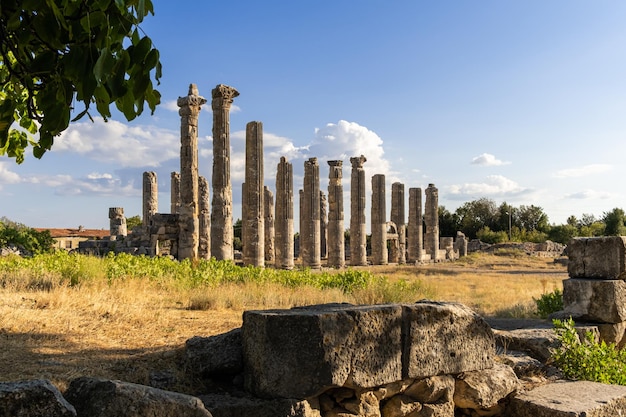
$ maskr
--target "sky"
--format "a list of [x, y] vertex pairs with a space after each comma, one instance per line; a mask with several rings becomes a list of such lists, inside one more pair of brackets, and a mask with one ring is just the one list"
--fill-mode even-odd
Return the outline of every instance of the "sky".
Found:
[[[129, 123], [118, 113], [109, 121], [82, 119], [56, 139], [52, 150], [37, 161], [30, 150], [23, 165], [0, 155], [0, 215], [32, 227], [109, 229], [108, 207], [123, 207], [127, 216], [142, 215], [142, 172], [155, 171], [158, 177], [160, 212], [170, 212], [170, 172], [180, 171], [180, 118], [175, 100], [186, 95], [191, 82], [208, 101], [199, 114], [199, 172], [211, 182], [212, 164], [212, 135], [211, 90], [220, 83], [239, 90], [230, 114], [234, 219], [241, 218], [241, 184], [244, 178], [245, 127], [250, 120], [263, 122], [265, 185], [275, 191], [276, 166], [283, 155], [294, 165], [294, 190], [301, 190], [304, 160], [314, 156], [320, 160], [321, 189], [327, 191], [328, 160], [342, 159], [346, 202], [349, 197], [350, 156], [366, 155], [366, 184], [374, 174], [385, 174], [389, 204], [392, 182], [403, 182], [407, 199], [409, 187], [425, 188], [432, 182], [439, 190], [439, 204], [452, 212], [469, 201], [487, 197], [500, 204], [541, 206], [552, 224], [563, 224], [570, 215], [590, 214], [599, 217], [617, 207], [626, 208], [626, 163], [626, 1], [528, 0], [505, 1], [337, 0], [295, 1], [275, 0], [153, 0], [155, 12], [141, 26], [160, 51], [164, 75], [158, 88], [163, 99], [153, 116], [149, 112]], [[345, 226], [349, 225], [349, 204], [345, 204]], [[367, 217], [371, 206], [368, 186]]]

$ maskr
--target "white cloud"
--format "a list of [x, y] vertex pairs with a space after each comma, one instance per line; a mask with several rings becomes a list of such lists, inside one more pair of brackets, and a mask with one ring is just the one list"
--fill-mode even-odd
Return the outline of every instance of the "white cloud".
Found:
[[494, 155], [487, 153], [482, 154], [473, 158], [471, 163], [472, 165], [487, 166], [498, 166], [507, 165], [511, 162], [504, 161], [497, 159]]
[[557, 171], [553, 176], [557, 178], [575, 178], [584, 177], [590, 175], [598, 174], [606, 172], [612, 169], [612, 166], [608, 164], [592, 164], [584, 166], [575, 168], [564, 169]]
[[69, 128], [56, 140], [52, 152], [62, 152], [75, 153], [90, 159], [123, 167], [156, 167], [165, 161], [175, 158], [179, 158], [180, 141], [178, 132], [151, 126], [139, 125], [131, 126], [112, 120], [104, 122], [102, 118], [94, 118], [94, 122], [88, 121], [71, 124]]
[[12, 171], [8, 168], [9, 164], [6, 162], [0, 162], [0, 190], [3, 185], [12, 184], [16, 184], [22, 182], [20, 175]]
[[170, 100], [162, 102], [162, 103], [158, 106], [166, 110], [178, 113], [179, 109], [179, 108], [177, 104], [177, 100]]
[[579, 192], [568, 194], [564, 196], [565, 199], [588, 200], [609, 199], [615, 197], [615, 195], [611, 193], [607, 192], [592, 190], [588, 189]]
[[497, 175], [487, 176], [484, 182], [480, 183], [467, 183], [460, 185], [452, 185], [448, 187], [449, 197], [455, 199], [469, 199], [485, 197], [514, 197], [532, 193], [532, 189], [522, 187], [518, 183], [503, 176]]

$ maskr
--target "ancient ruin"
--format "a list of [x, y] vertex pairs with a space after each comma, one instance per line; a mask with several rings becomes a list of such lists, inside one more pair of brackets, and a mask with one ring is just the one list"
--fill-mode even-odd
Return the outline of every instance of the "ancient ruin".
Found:
[[265, 266], [265, 232], [263, 166], [263, 131], [261, 122], [249, 122], [246, 127], [246, 153], [245, 180], [242, 197], [243, 204], [242, 217], [243, 261], [244, 265]]
[[304, 185], [301, 191], [300, 212], [300, 250], [303, 266], [318, 270], [321, 266], [321, 243], [320, 220], [320, 195], [319, 166], [317, 158], [313, 157], [304, 162]]
[[282, 157], [277, 167], [276, 184], [276, 188], [275, 229], [275, 255], [276, 259], [275, 263], [277, 268], [286, 269], [294, 269], [294, 206], [293, 183], [293, 169], [292, 164], [287, 161], [285, 157]]
[[372, 194], [371, 217], [371, 237], [372, 263], [375, 265], [386, 265], [388, 262], [387, 237], [386, 205], [385, 186], [385, 176], [381, 174], [377, 174], [372, 177]]
[[351, 177], [351, 198], [350, 202], [351, 206], [350, 221], [350, 265], [355, 266], [362, 266], [367, 265], [366, 234], [366, 218], [365, 214], [366, 206], [365, 177], [365, 171], [363, 165], [366, 161], [366, 157], [362, 155], [359, 157], [352, 157], [350, 160], [352, 166]]
[[421, 188], [409, 188], [409, 215], [407, 233], [407, 242], [408, 248], [407, 252], [408, 260], [411, 263], [421, 262], [423, 255], [423, 225], [422, 202], [422, 192]]
[[342, 166], [343, 162], [340, 160], [328, 161], [329, 169], [328, 202], [328, 225], [327, 229], [328, 253], [328, 267], [341, 268], [345, 266], [345, 248], [344, 225], [343, 195], [342, 174]]
[[275, 221], [274, 214], [275, 210], [274, 205], [274, 196], [271, 190], [266, 186], [264, 186], [264, 224], [265, 234], [264, 238], [265, 242], [265, 262], [273, 264], [275, 260]]
[[398, 238], [397, 245], [392, 245], [390, 257], [392, 262], [400, 264], [406, 264], [406, 241], [405, 218], [405, 201], [404, 184], [395, 181], [392, 185], [391, 206], [391, 220], [392, 224], [396, 229]]

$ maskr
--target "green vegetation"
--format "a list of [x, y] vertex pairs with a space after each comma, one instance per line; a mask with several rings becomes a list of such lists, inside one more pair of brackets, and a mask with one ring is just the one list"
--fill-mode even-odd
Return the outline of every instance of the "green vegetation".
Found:
[[50, 252], [54, 243], [54, 239], [50, 236], [50, 232], [47, 230], [40, 232], [19, 223], [14, 222], [4, 217], [0, 218], [0, 248], [10, 245], [14, 245], [24, 249], [32, 254], [40, 254]]
[[537, 314], [542, 318], [546, 319], [551, 314], [555, 312], [563, 310], [563, 296], [561, 290], [556, 289], [552, 292], [542, 294], [539, 299], [534, 299], [537, 307]]
[[[143, 112], [145, 101], [153, 113], [160, 100], [160, 93], [153, 88], [152, 77], [158, 82], [161, 76], [161, 65], [158, 52], [139, 26], [146, 16], [153, 13], [152, 0], [110, 0], [88, 1], [64, 0], [33, 1], [3, 0], [0, 9], [0, 155], [7, 155], [22, 163], [25, 148], [32, 144], [34, 157], [40, 158], [53, 144], [53, 138], [68, 128], [70, 121], [76, 121], [87, 115], [91, 120], [90, 107], [95, 104], [96, 110], [105, 120], [111, 116], [110, 105], [114, 103], [118, 110], [130, 121]], [[84, 107], [77, 115], [72, 114], [80, 102]]]
[[574, 326], [574, 322], [571, 318], [565, 321], [557, 320], [552, 321], [562, 346], [552, 352], [555, 365], [559, 367], [567, 377], [604, 383], [626, 385], [626, 350], [620, 350], [613, 344], [608, 344], [603, 341], [598, 342], [592, 332], [587, 331], [581, 340]]

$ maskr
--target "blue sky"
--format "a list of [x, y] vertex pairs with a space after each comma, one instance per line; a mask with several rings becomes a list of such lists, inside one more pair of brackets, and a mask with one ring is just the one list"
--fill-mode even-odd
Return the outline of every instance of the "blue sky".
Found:
[[[294, 189], [302, 188], [303, 160], [313, 156], [320, 158], [321, 189], [326, 191], [329, 159], [344, 159], [344, 190], [349, 191], [350, 156], [366, 155], [366, 175], [386, 174], [388, 195], [394, 181], [404, 182], [406, 189], [435, 183], [439, 190], [439, 203], [452, 211], [466, 202], [484, 197], [518, 206], [534, 204], [542, 207], [552, 223], [561, 224], [571, 215], [593, 214], [598, 217], [616, 207], [626, 208], [626, 189], [620, 181], [626, 174], [626, 2], [614, 0], [586, 1], [569, 0], [477, 1], [360, 0], [277, 1], [154, 0], [155, 13], [142, 26], [160, 51], [164, 75], [160, 86], [163, 102], [153, 116], [147, 114], [128, 124], [121, 115], [108, 122], [81, 120], [55, 141], [54, 149], [38, 161], [29, 154], [22, 166], [0, 156], [0, 215], [33, 227], [69, 227], [108, 228], [108, 207], [124, 207], [127, 216], [141, 215], [142, 172], [156, 170], [159, 184], [159, 210], [168, 213], [170, 172], [179, 170], [180, 122], [175, 102], [193, 82], [210, 102], [211, 90], [218, 84], [233, 85], [240, 93], [231, 112], [232, 174], [234, 194], [234, 218], [241, 217], [240, 186], [244, 176], [245, 123], [262, 120], [264, 127], [266, 185], [274, 190], [276, 165], [283, 154], [294, 164]], [[211, 114], [210, 104], [204, 106], [199, 119], [200, 173], [210, 180], [212, 167]], [[346, 228], [350, 207], [346, 205]]]

